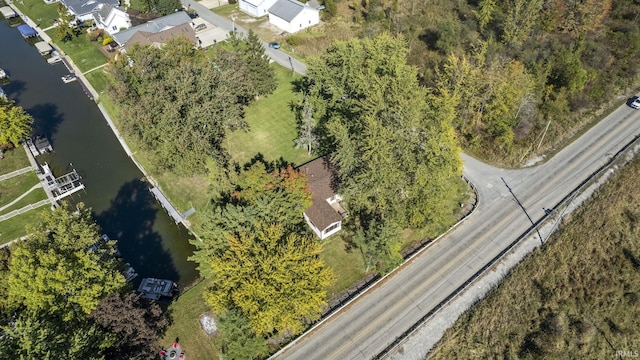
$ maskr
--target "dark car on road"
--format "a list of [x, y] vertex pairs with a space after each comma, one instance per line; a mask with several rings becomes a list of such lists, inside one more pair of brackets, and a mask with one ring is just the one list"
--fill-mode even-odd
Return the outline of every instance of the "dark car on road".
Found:
[[280, 48], [280, 44], [277, 42], [270, 42], [269, 45], [270, 48], [278, 49]]
[[629, 106], [635, 109], [640, 109], [640, 97], [636, 96], [632, 98], [626, 103], [629, 105]]

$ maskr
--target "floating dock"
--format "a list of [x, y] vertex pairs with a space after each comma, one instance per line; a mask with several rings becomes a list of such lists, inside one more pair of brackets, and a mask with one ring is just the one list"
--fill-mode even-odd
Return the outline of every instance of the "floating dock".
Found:
[[72, 194], [84, 189], [86, 187], [80, 182], [81, 177], [77, 174], [76, 169], [58, 178], [54, 177], [52, 172], [47, 163], [45, 163], [42, 167], [43, 176], [47, 187], [51, 192], [56, 202]]
[[193, 207], [186, 211], [185, 213], [181, 214], [177, 211], [164, 195], [159, 189], [154, 187], [149, 189], [155, 198], [159, 201], [161, 205], [168, 213], [173, 220], [177, 223], [182, 223], [187, 217], [195, 212], [195, 210]]
[[164, 279], [148, 278], [143, 278], [137, 292], [140, 292], [144, 298], [154, 300], [158, 300], [162, 297], [167, 297], [172, 298], [177, 292], [177, 285], [173, 281]]

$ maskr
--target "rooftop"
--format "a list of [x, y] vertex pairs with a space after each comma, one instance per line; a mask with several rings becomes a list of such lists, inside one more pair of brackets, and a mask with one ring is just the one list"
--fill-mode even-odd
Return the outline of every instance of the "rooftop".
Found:
[[340, 221], [344, 218], [326, 201], [336, 195], [337, 181], [337, 175], [335, 167], [330, 162], [328, 156], [324, 156], [301, 166], [299, 170], [308, 176], [308, 186], [312, 196], [312, 205], [304, 212], [310, 220], [318, 229], [322, 230], [334, 223]]

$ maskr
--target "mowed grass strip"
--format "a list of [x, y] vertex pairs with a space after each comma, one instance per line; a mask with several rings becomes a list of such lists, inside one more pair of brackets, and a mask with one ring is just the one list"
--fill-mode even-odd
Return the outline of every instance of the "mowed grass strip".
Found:
[[352, 285], [361, 279], [366, 275], [363, 258], [360, 250], [356, 248], [348, 246], [339, 233], [322, 241], [322, 250], [320, 257], [327, 267], [331, 269], [335, 277], [335, 281], [331, 284], [327, 290], [327, 300], [338, 294]]
[[0, 160], [0, 175], [5, 174], [30, 166], [30, 163], [26, 153], [22, 147], [18, 147], [7, 151], [4, 154], [4, 158]]
[[41, 214], [51, 210], [50, 206], [46, 205], [29, 211], [6, 220], [0, 222], [0, 244], [4, 244], [24, 236], [27, 235], [26, 227], [28, 224], [35, 225], [35, 220], [40, 218]]
[[47, 199], [47, 196], [43, 188], [37, 188], [28, 193], [27, 195], [12, 205], [1, 211], [0, 210], [0, 215], [9, 214], [11, 211], [18, 210], [30, 204], [34, 204], [42, 200]]
[[57, 11], [59, 3], [47, 4], [42, 0], [20, 0], [18, 1], [13, 1], [12, 5], [16, 7], [33, 21], [42, 29], [49, 27], [53, 25], [53, 21], [59, 17], [58, 11]]
[[274, 161], [282, 158], [286, 161], [299, 165], [312, 159], [304, 149], [296, 149], [294, 141], [297, 137], [297, 125], [295, 116], [289, 105], [296, 99], [291, 82], [300, 76], [276, 64], [270, 65], [275, 69], [278, 82], [278, 86], [274, 93], [258, 100], [245, 109], [245, 117], [249, 125], [249, 131], [228, 131], [225, 145], [233, 159], [243, 166], [260, 153], [266, 161]]
[[0, 182], [0, 207], [7, 204], [14, 200], [39, 182], [39, 181], [35, 172], [29, 172], [1, 181]]
[[640, 157], [636, 157], [632, 162], [623, 168], [575, 213], [570, 215], [568, 221], [542, 248], [537, 250], [514, 269], [509, 277], [483, 301], [462, 316], [445, 335], [430, 358], [439, 359], [472, 358], [483, 359], [495, 358], [584, 359], [605, 359], [621, 357], [615, 351], [640, 351], [640, 232], [640, 194], [637, 190], [637, 180], [640, 176]]
[[200, 326], [199, 319], [200, 315], [209, 311], [209, 308], [204, 301], [203, 294], [209, 283], [205, 280], [182, 295], [168, 307], [168, 311], [171, 315], [172, 319], [172, 323], [166, 331], [164, 337], [160, 342], [159, 347], [166, 348], [171, 345], [176, 338], [179, 337], [181, 346], [184, 350], [186, 355], [189, 360], [204, 360], [219, 359], [218, 351], [214, 345], [213, 338], [209, 337]]

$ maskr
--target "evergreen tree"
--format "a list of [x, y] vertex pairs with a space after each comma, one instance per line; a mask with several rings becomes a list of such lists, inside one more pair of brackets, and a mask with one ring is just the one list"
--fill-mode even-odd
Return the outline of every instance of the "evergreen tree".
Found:
[[224, 360], [235, 360], [254, 359], [261, 358], [268, 354], [268, 349], [266, 341], [263, 338], [256, 336], [251, 327], [247, 318], [237, 309], [232, 309], [220, 314], [218, 321], [218, 325], [221, 335], [221, 347]]
[[308, 155], [312, 154], [319, 144], [318, 137], [315, 131], [316, 129], [316, 121], [313, 115], [313, 110], [307, 98], [305, 98], [301, 111], [299, 123], [298, 138], [295, 139], [296, 148], [306, 148]]

